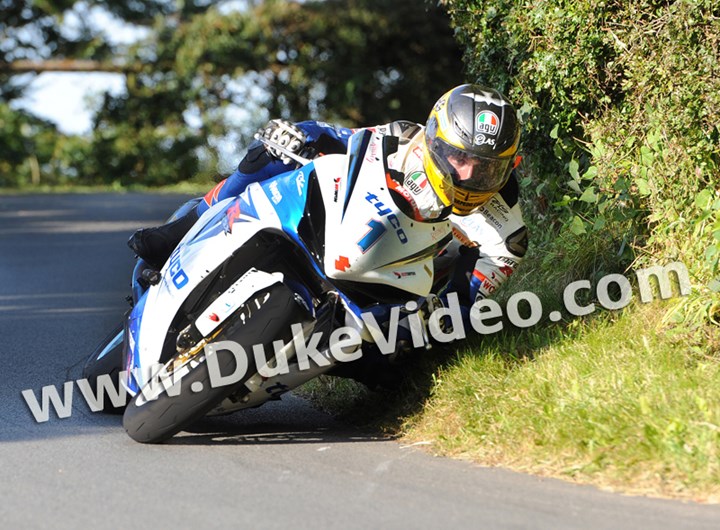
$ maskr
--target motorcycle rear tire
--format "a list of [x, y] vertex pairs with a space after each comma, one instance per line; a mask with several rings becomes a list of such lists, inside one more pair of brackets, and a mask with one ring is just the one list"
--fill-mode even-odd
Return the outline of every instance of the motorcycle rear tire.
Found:
[[[295, 293], [282, 284], [276, 284], [255, 294], [225, 323], [223, 329], [212, 341], [234, 340], [242, 346], [247, 356], [248, 366], [243, 379], [232, 385], [212, 387], [207, 363], [204, 358], [205, 352], [199, 353], [203, 361], [195, 366], [176, 383], [181, 385], [178, 395], [170, 397], [163, 387], [157, 398], [151, 401], [143, 400], [138, 406], [138, 400], [142, 395], [141, 391], [131, 400], [124, 414], [123, 425], [127, 433], [133, 440], [143, 443], [160, 443], [166, 441], [204, 416], [234, 392], [257, 372], [252, 345], [263, 344], [266, 352], [272, 352], [272, 342], [279, 339], [286, 341], [291, 339], [290, 324], [301, 323], [307, 319], [307, 311], [297, 303]], [[215, 353], [221, 374], [233, 373], [237, 365], [234, 355], [226, 350], [219, 350]], [[244, 308], [251, 304], [255, 307], [244, 320], [239, 316]], [[267, 292], [270, 296], [257, 306], [256, 301], [261, 301]], [[202, 384], [202, 389], [198, 391], [193, 385]]]

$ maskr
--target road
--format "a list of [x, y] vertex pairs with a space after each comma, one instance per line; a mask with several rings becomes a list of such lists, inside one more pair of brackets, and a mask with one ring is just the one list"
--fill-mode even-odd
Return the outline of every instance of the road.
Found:
[[262, 528], [433, 528], [437, 527], [591, 529], [642, 528], [720, 528], [720, 506], [705, 506], [662, 500], [621, 496], [586, 487], [431, 456], [419, 450], [344, 426], [293, 395], [254, 410], [221, 419], [207, 420], [163, 446], [138, 445], [125, 435], [119, 417], [94, 414], [76, 394], [70, 418], [36, 423], [20, 393], [79, 379], [84, 358], [128, 308], [124, 299], [133, 257], [124, 242], [134, 228], [158, 223], [182, 200], [176, 195], [96, 194], [86, 195], [0, 196], [0, 356], [4, 381], [0, 388], [0, 524], [5, 528], [157, 527]]

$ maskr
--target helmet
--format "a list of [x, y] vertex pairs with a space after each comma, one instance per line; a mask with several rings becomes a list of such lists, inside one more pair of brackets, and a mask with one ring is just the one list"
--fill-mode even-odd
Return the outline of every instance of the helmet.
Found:
[[434, 106], [429, 117], [424, 134], [425, 150], [423, 163], [429, 181], [444, 204], [453, 206], [452, 212], [459, 215], [468, 215], [484, 204], [505, 185], [513, 168], [512, 164], [518, 149], [520, 128], [515, 109], [507, 99], [498, 91], [477, 85], [466, 84], [454, 88], [441, 97]]

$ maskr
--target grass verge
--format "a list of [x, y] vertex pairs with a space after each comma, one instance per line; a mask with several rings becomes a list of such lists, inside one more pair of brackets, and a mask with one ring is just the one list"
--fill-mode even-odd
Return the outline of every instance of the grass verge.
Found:
[[668, 332], [661, 327], [667, 304], [631, 305], [620, 314], [602, 313], [589, 320], [575, 320], [564, 327], [551, 325], [522, 331], [512, 330], [469, 343], [457, 350], [441, 352], [432, 357], [425, 353], [403, 388], [393, 395], [372, 393], [350, 382], [316, 382], [303, 392], [321, 406], [357, 424], [376, 426], [409, 442], [426, 442], [433, 453], [468, 459], [478, 463], [593, 484], [616, 491], [720, 503], [720, 353], [716, 329], [696, 342], [692, 336]]

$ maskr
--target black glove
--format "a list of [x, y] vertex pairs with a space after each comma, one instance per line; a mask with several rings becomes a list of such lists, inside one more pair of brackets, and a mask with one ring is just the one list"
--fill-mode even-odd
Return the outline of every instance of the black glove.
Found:
[[479, 247], [469, 247], [462, 245], [459, 249], [459, 255], [454, 264], [454, 270], [452, 274], [452, 286], [454, 291], [458, 293], [462, 303], [469, 304], [474, 303], [471, 287], [472, 276], [476, 263], [479, 258]]
[[[306, 136], [301, 129], [286, 120], [276, 119], [270, 121], [264, 128], [259, 131], [259, 135], [284, 148], [294, 154], [300, 154], [304, 147], [307, 140]], [[288, 155], [281, 152], [280, 150], [269, 145], [265, 145], [266, 150], [270, 156], [281, 161], [285, 164], [289, 164], [293, 161]]]

